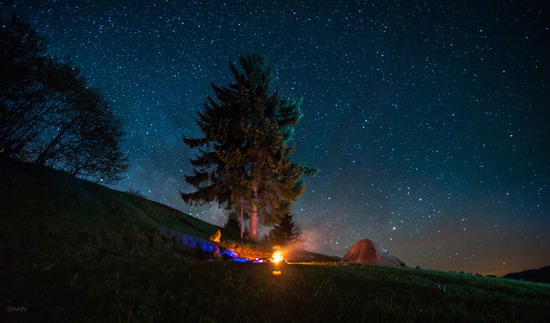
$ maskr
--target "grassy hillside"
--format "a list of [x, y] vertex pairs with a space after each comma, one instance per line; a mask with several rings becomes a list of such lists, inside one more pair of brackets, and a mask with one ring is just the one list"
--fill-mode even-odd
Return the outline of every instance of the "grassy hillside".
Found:
[[[328, 264], [290, 264], [285, 266], [282, 277], [272, 277], [272, 265], [261, 265], [199, 261], [192, 258], [192, 252], [178, 246], [158, 233], [159, 226], [205, 238], [216, 231], [216, 227], [167, 207], [123, 192], [118, 192], [50, 170], [0, 159], [0, 306], [0, 321], [181, 321], [189, 322], [256, 321], [286, 322], [291, 321], [346, 321], [493, 321], [544, 322], [550, 315], [550, 285], [423, 270]], [[225, 231], [221, 237], [234, 238], [226, 243], [237, 244], [245, 250], [268, 251], [270, 246], [246, 244]]]
[[[54, 236], [55, 239], [67, 239], [72, 242], [72, 234], [81, 235], [84, 240], [87, 234], [97, 233], [124, 232], [125, 237], [138, 238], [148, 240], [161, 238], [158, 232], [159, 227], [164, 227], [201, 238], [206, 239], [220, 228], [226, 243], [236, 244], [250, 252], [270, 252], [268, 245], [256, 244], [252, 245], [238, 238], [238, 234], [213, 225], [156, 202], [150, 201], [135, 195], [110, 189], [85, 180], [80, 180], [59, 171], [34, 165], [6, 160], [0, 160], [0, 195], [3, 201], [0, 207], [1, 216], [17, 222], [5, 224], [14, 225], [20, 235], [40, 234], [44, 233], [54, 235], [53, 231], [59, 231], [59, 236]], [[67, 224], [66, 232], [60, 228]], [[25, 234], [19, 230], [26, 230]]]
[[182, 213], [159, 203], [153, 202], [132, 194], [112, 190], [88, 181], [78, 179], [53, 169], [7, 160], [0, 160], [0, 175], [2, 179], [0, 186], [0, 193], [4, 201], [0, 210], [8, 217], [16, 214], [20, 216], [53, 217], [60, 216], [64, 218], [77, 217], [79, 221], [92, 222], [118, 221], [125, 226], [137, 225], [140, 229], [147, 230], [158, 225], [163, 225], [191, 234], [206, 238], [216, 231], [218, 227]]

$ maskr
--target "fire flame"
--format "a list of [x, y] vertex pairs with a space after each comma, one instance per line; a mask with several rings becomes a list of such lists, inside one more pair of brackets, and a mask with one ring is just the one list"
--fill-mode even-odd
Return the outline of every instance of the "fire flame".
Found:
[[283, 256], [281, 251], [275, 251], [272, 256], [273, 262], [273, 263], [277, 264], [283, 260]]

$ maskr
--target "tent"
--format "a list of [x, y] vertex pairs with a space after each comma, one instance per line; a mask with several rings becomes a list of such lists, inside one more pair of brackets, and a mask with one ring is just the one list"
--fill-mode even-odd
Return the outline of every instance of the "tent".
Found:
[[341, 260], [342, 263], [358, 263], [378, 265], [401, 266], [406, 266], [403, 262], [395, 256], [389, 251], [383, 248], [371, 240], [367, 239], [357, 241], [346, 253]]

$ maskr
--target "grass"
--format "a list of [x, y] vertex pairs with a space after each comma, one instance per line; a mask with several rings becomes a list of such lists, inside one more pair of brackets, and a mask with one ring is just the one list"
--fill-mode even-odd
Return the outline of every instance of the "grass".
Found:
[[[1, 322], [20, 321], [46, 322], [51, 321], [107, 322], [162, 321], [204, 322], [261, 321], [271, 322], [338, 321], [346, 322], [407, 321], [545, 322], [550, 316], [550, 285], [436, 271], [327, 263], [298, 263], [284, 265], [282, 277], [271, 276], [272, 266], [194, 260], [191, 252], [178, 247], [157, 232], [158, 225], [205, 238], [218, 228], [159, 204], [126, 193], [118, 192], [84, 181], [74, 179], [54, 171], [2, 160], [0, 166], [0, 278]], [[244, 245], [249, 249], [264, 250], [268, 246], [248, 244], [235, 238], [228, 243]], [[24, 311], [12, 312], [7, 309], [24, 306]], [[222, 238], [232, 234], [224, 231]]]

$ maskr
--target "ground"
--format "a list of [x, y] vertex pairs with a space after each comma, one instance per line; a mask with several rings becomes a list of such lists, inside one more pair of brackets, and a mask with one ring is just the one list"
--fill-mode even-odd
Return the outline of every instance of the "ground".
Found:
[[[283, 267], [281, 276], [272, 276], [272, 264], [245, 264], [196, 260], [193, 251], [180, 246], [174, 240], [159, 233], [160, 226], [204, 239], [218, 228], [164, 206], [127, 193], [119, 192], [88, 182], [74, 179], [58, 172], [5, 160], [0, 162], [0, 212], [0, 299], [6, 311], [0, 311], [0, 321], [184, 321], [188, 322], [213, 321], [266, 321], [277, 322], [300, 321], [414, 321], [545, 322], [550, 315], [550, 285], [463, 274], [407, 268], [393, 268], [359, 265], [340, 265], [334, 262], [312, 263], [289, 263]], [[267, 252], [271, 246], [242, 242], [228, 232], [222, 232], [222, 237], [248, 251]]]

